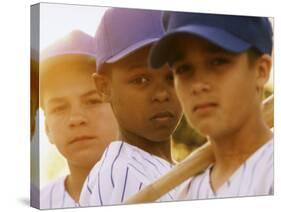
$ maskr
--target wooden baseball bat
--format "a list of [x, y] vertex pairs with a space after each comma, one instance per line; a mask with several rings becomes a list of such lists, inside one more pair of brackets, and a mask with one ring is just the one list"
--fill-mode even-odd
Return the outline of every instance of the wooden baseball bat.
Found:
[[[185, 159], [180, 163], [175, 166], [172, 170], [144, 188], [144, 189], [127, 199], [126, 203], [124, 204], [143, 203], [154, 202], [162, 196], [191, 177], [206, 169], [214, 160], [214, 158], [210, 142], [208, 142], [193, 152]], [[274, 100], [273, 95], [264, 100], [263, 105], [264, 105], [263, 110], [263, 114], [266, 121], [269, 127], [272, 128], [273, 126], [273, 104]]]

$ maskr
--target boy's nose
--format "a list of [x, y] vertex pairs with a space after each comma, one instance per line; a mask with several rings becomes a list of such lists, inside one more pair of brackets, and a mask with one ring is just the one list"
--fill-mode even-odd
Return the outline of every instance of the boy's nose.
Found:
[[71, 127], [82, 126], [86, 124], [87, 122], [87, 120], [85, 116], [82, 111], [73, 111], [71, 114], [69, 121], [69, 126]]
[[191, 82], [191, 91], [193, 95], [198, 95], [196, 94], [204, 93], [210, 91], [210, 84], [208, 80], [208, 77], [210, 76], [207, 76], [209, 72], [203, 68], [199, 69], [194, 72], [193, 78]]
[[151, 100], [158, 102], [164, 102], [169, 101], [170, 97], [170, 95], [167, 89], [163, 88], [162, 89], [158, 89], [153, 96], [153, 99]]
[[191, 91], [193, 95], [197, 95], [201, 93], [204, 93], [210, 91], [210, 87], [209, 83], [205, 82], [201, 80], [198, 80], [192, 84], [192, 88]]

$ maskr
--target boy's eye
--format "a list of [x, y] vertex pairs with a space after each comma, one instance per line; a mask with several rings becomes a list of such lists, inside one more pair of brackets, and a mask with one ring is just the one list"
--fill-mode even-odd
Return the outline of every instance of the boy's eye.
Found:
[[210, 61], [211, 65], [216, 65], [214, 66], [223, 65], [228, 63], [231, 61], [229, 59], [222, 57], [217, 57], [219, 58], [215, 58]]
[[50, 110], [52, 113], [56, 113], [61, 112], [66, 110], [67, 106], [65, 105], [60, 105], [62, 106], [57, 106], [53, 108]]
[[174, 77], [172, 73], [170, 73], [169, 75], [168, 73], [167, 80], [169, 81], [173, 81], [174, 79]]
[[185, 64], [183, 65], [181, 65], [175, 68], [174, 71], [176, 75], [180, 75], [191, 71], [192, 68], [191, 65]]
[[145, 84], [149, 82], [149, 79], [146, 77], [138, 77], [134, 79], [131, 81], [131, 83], [136, 84]]
[[87, 105], [91, 105], [100, 104], [101, 102], [101, 100], [97, 99], [88, 99], [86, 102]]

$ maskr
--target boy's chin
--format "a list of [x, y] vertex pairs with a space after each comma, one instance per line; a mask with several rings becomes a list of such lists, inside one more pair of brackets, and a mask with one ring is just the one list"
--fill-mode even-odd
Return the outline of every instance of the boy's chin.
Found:
[[163, 132], [154, 132], [153, 135], [148, 136], [148, 140], [151, 140], [153, 142], [165, 142], [170, 141], [172, 132], [171, 130], [171, 133]]
[[74, 165], [75, 164], [77, 165], [75, 166], [85, 169], [92, 169], [94, 165], [98, 162], [100, 158], [97, 157], [93, 158], [93, 157], [91, 158], [84, 155], [83, 156], [79, 155], [81, 156], [76, 158], [72, 161]]
[[213, 138], [213, 139], [216, 138], [221, 137], [221, 133], [219, 129], [214, 127], [215, 126], [210, 127], [204, 126], [206, 127], [198, 128], [196, 131], [198, 134], [204, 137]]

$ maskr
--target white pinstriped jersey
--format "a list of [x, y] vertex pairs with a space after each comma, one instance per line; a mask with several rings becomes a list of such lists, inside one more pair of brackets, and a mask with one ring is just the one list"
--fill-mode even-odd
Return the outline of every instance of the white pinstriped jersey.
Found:
[[212, 165], [208, 168], [201, 174], [191, 178], [184, 183], [180, 186], [178, 195], [178, 199], [182, 200], [186, 199], [190, 200], [199, 199], [215, 198], [234, 197], [248, 196], [267, 195], [273, 195], [273, 138], [271, 140], [258, 149], [255, 153], [250, 156], [219, 189], [215, 193], [213, 190], [210, 183], [210, 172]]
[[[91, 171], [83, 187], [80, 198], [80, 205], [83, 206], [111, 205], [124, 203], [127, 198], [138, 192], [143, 188], [167, 172], [172, 168], [172, 164], [160, 158], [124, 142], [118, 141], [114, 141], [106, 149], [101, 159]], [[158, 201], [173, 201], [175, 196], [175, 190], [172, 191], [161, 197]]]
[[41, 191], [40, 198], [40, 209], [50, 209], [61, 208], [76, 207], [80, 207], [80, 206], [68, 193], [65, 189], [65, 185], [64, 185], [66, 177], [67, 176], [64, 176], [53, 182], [44, 187]]

